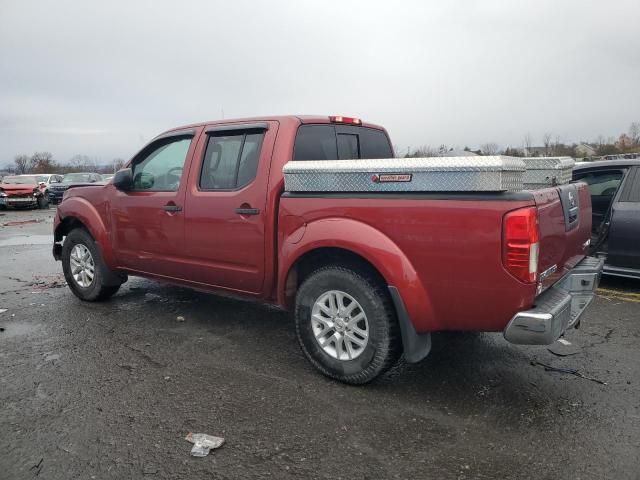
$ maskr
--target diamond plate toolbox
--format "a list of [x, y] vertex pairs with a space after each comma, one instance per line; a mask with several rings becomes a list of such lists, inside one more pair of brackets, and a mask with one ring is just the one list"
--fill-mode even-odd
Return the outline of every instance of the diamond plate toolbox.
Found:
[[574, 160], [569, 157], [526, 157], [522, 159], [526, 165], [526, 169], [523, 179], [523, 188], [527, 190], [531, 190], [553, 186], [566, 184], [570, 182], [572, 177], [572, 170], [575, 164]]
[[522, 189], [525, 164], [521, 159], [507, 156], [471, 156], [467, 157], [444, 157], [353, 160], [290, 161], [284, 166], [285, 190], [291, 192], [355, 192], [476, 191], [517, 191]]

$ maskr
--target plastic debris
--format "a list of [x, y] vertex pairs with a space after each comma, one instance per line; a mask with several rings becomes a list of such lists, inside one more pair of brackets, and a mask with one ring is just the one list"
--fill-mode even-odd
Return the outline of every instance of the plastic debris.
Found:
[[546, 348], [554, 355], [563, 357], [577, 354], [581, 352], [581, 348], [576, 345], [563, 338], [561, 338]]
[[0, 314], [2, 313], [6, 313], [4, 312], [8, 311], [8, 309], [4, 309], [0, 308]]
[[179, 322], [184, 322], [185, 320], [186, 319], [182, 316], [177, 316], [176, 320]]
[[575, 369], [554, 367], [537, 361], [533, 359], [530, 363], [534, 366], [538, 365], [544, 367], [545, 371], [549, 371], [553, 372], [564, 373], [574, 375], [580, 378], [586, 379], [602, 385], [607, 385], [607, 382], [602, 381], [593, 377], [587, 376]]
[[203, 457], [209, 454], [210, 450], [218, 448], [223, 445], [225, 440], [221, 437], [212, 436], [207, 434], [197, 433], [190, 433], [184, 438], [189, 442], [195, 444], [191, 450], [191, 456], [198, 457]]

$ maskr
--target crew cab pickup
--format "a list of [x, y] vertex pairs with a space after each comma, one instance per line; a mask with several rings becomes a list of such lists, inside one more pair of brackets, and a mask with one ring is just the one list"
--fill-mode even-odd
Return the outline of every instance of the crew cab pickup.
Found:
[[73, 186], [65, 194], [55, 218], [53, 255], [61, 262], [69, 287], [81, 300], [94, 301], [111, 297], [129, 275], [141, 276], [212, 292], [218, 292], [274, 304], [294, 312], [297, 337], [307, 359], [325, 375], [352, 384], [367, 383], [388, 369], [403, 356], [409, 362], [418, 362], [430, 352], [431, 332], [450, 330], [500, 332], [514, 344], [550, 344], [578, 322], [599, 281], [602, 262], [586, 256], [591, 232], [591, 203], [586, 184], [578, 183], [531, 191], [374, 193], [368, 192], [286, 192], [282, 168], [291, 160], [377, 159], [394, 157], [386, 130], [353, 118], [281, 116], [209, 122], [173, 129], [153, 139], [106, 185]]

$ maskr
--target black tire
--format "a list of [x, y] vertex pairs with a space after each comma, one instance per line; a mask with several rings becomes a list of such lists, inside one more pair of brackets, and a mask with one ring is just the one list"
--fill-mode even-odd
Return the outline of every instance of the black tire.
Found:
[[38, 209], [47, 209], [49, 208], [49, 204], [48, 197], [47, 199], [45, 195], [38, 197], [37, 201], [37, 205]]
[[[67, 235], [64, 242], [62, 250], [62, 262], [64, 275], [67, 283], [72, 292], [80, 299], [84, 301], [99, 301], [108, 299], [118, 291], [120, 284], [108, 284], [107, 279], [115, 277], [114, 275], [105, 265], [98, 247], [90, 234], [84, 228], [76, 228]], [[81, 286], [72, 275], [70, 262], [71, 260], [71, 252], [76, 245], [83, 245], [90, 251], [94, 264], [94, 277], [91, 283], [88, 287]]]
[[[363, 273], [356, 268], [348, 268], [336, 266], [326, 266], [315, 271], [307, 277], [298, 290], [296, 298], [295, 319], [297, 337], [303, 352], [310, 362], [324, 375], [348, 384], [364, 384], [370, 382], [393, 366], [401, 356], [402, 351], [399, 326], [389, 293], [383, 284], [375, 278]], [[322, 295], [333, 290], [337, 290], [346, 293], [358, 302], [367, 319], [369, 334], [367, 344], [356, 358], [339, 360], [326, 352], [315, 337], [311, 321], [313, 306]]]

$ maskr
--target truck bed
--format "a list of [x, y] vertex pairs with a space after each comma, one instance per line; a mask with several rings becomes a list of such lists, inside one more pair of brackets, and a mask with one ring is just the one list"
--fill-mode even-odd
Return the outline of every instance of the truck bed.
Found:
[[[296, 244], [315, 245], [313, 235], [328, 237], [333, 228], [337, 239], [345, 236], [346, 220], [350, 220], [354, 234], [352, 248], [382, 272], [396, 270], [402, 266], [376, 264], [380, 250], [396, 249], [406, 257], [403, 275], [408, 287], [403, 289], [403, 300], [417, 331], [462, 330], [502, 331], [515, 312], [532, 307], [537, 295], [553, 284], [585, 256], [584, 243], [589, 237], [591, 212], [584, 207], [569, 231], [566, 226], [561, 192], [570, 186], [561, 186], [534, 191], [491, 193], [295, 193], [287, 192], [282, 195], [279, 215], [282, 231], [279, 237], [283, 250], [295, 249]], [[502, 266], [502, 225], [505, 212], [528, 206], [537, 206], [539, 211], [540, 251], [539, 272], [548, 272], [539, 285], [524, 283], [515, 278]], [[585, 185], [577, 185], [578, 201], [589, 203], [589, 197]], [[361, 235], [369, 229], [372, 233], [366, 248], [361, 247], [363, 239]]]

